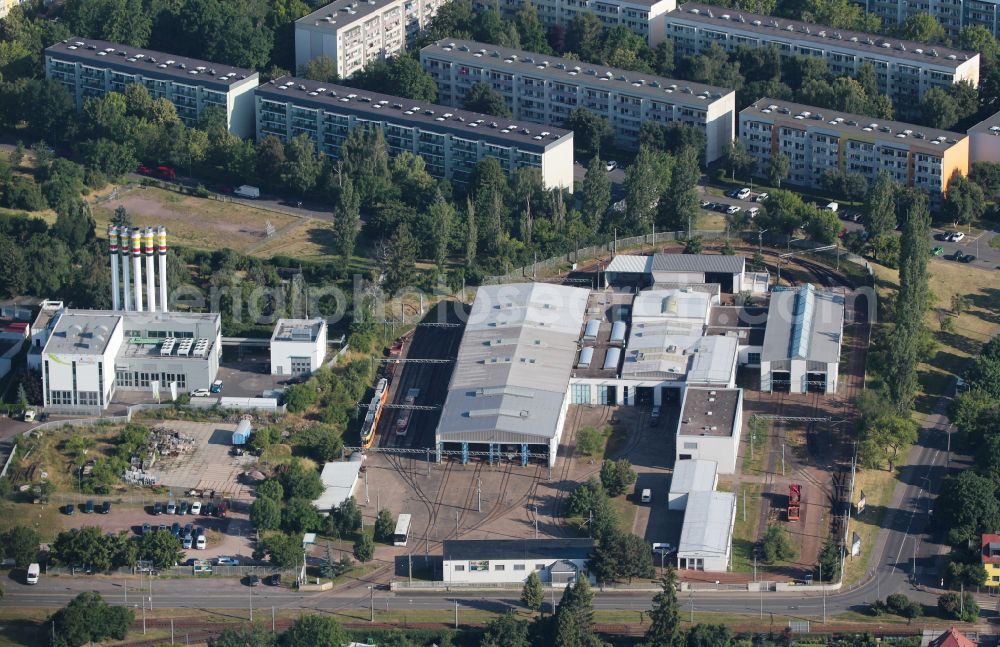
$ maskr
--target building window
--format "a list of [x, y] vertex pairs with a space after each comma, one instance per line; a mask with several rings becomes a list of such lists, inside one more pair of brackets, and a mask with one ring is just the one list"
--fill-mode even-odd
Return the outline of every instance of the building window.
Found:
[[495, 564], [494, 569], [496, 571], [505, 571], [505, 565], [501, 564]]
[[78, 404], [82, 406], [99, 406], [99, 396], [98, 392], [86, 391], [78, 392]]
[[761, 357], [761, 353], [750, 352], [748, 355], [748, 363], [755, 365], [760, 364]]
[[73, 404], [71, 391], [53, 390], [50, 393], [49, 403], [53, 405], [71, 405]]
[[588, 405], [591, 404], [591, 386], [588, 384], [573, 384], [571, 388], [572, 389], [571, 398], [572, 396], [571, 404], [584, 404]]
[[464, 572], [465, 570], [465, 565], [455, 565], [453, 569], [457, 572]]
[[698, 449], [698, 443], [696, 442], [684, 442], [683, 444], [683, 448], [687, 450], [694, 450]]
[[525, 569], [525, 565], [523, 564], [516, 564], [512, 567], [514, 571], [524, 571]]

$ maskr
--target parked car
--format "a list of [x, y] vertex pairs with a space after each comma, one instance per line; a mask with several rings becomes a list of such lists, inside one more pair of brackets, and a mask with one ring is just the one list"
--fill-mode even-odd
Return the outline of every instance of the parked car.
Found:
[[857, 212], [852, 215], [851, 220], [856, 223], [861, 221], [863, 217], [863, 215], [861, 212]]
[[208, 397], [212, 394], [208, 389], [203, 388], [192, 390], [189, 394], [190, 397]]
[[738, 213], [741, 211], [741, 207], [735, 205], [731, 205], [733, 206], [729, 206], [726, 210], [727, 215], [733, 215]]
[[175, 537], [179, 537], [181, 528], [179, 523], [178, 522], [174, 522], [171, 526], [170, 530], [171, 532]]
[[257, 587], [260, 583], [260, 578], [256, 575], [249, 575], [243, 579], [243, 583], [248, 586], [253, 587]]
[[136, 170], [137, 173], [145, 175], [149, 175], [151, 174], [151, 170], [147, 167], [144, 165], [140, 165]]
[[201, 513], [201, 502], [195, 500], [191, 505], [190, 510], [190, 514], [197, 515]]
[[712, 202], [703, 200], [701, 201], [700, 202], [700, 207], [704, 209], [711, 208]]
[[944, 252], [944, 248], [941, 246], [935, 246], [931, 251], [932, 255], [935, 256], [941, 256]]
[[281, 583], [281, 578], [280, 574], [273, 574], [268, 576], [264, 579], [264, 583], [269, 586], [279, 586]]
[[191, 550], [193, 543], [193, 537], [190, 535], [185, 535], [182, 540], [182, 548], [185, 550]]
[[831, 211], [835, 213], [839, 210], [839, 203], [835, 202], [831, 202], [826, 204], [823, 208], [825, 210]]
[[948, 240], [952, 242], [959, 242], [964, 239], [966, 233], [959, 231], [952, 233]]
[[210, 388], [210, 393], [221, 393], [223, 389], [223, 380], [215, 380], [212, 384]]
[[93, 500], [87, 500], [84, 509], [84, 513], [89, 514], [93, 513], [95, 508]]
[[192, 523], [187, 523], [184, 527], [184, 534], [187, 535], [193, 535], [194, 533], [194, 527]]
[[104, 501], [101, 507], [100, 512], [102, 514], [107, 514], [110, 512], [112, 505], [110, 501]]
[[168, 526], [164, 523], [160, 523], [157, 529], [158, 531], [162, 531], [164, 532], [168, 531]]
[[178, 509], [177, 513], [181, 515], [185, 515], [188, 513], [189, 505], [187, 501], [182, 501]]
[[142, 525], [141, 530], [141, 535], [146, 535], [150, 533], [151, 529], [151, 525], [147, 522]]
[[725, 212], [729, 207], [730, 206], [724, 203], [715, 203], [713, 209], [718, 212]]
[[195, 541], [195, 548], [198, 550], [204, 550], [207, 545], [206, 535], [202, 534], [198, 535]]
[[239, 566], [240, 562], [237, 558], [228, 556], [221, 556], [216, 559], [216, 565]]
[[940, 241], [949, 241], [954, 232], [946, 230], [942, 232], [935, 235], [934, 238]]
[[617, 168], [617, 162], [613, 160], [610, 160], [606, 162], [606, 171], [610, 172]]
[[[163, 506], [161, 502], [155, 502], [153, 508], [153, 515], [161, 515], [163, 512]], [[169, 510], [168, 506], [168, 514], [172, 514], [173, 512]]]
[[216, 511], [216, 516], [222, 518], [226, 518], [227, 514], [228, 507], [226, 501], [221, 501], [218, 505]]
[[211, 502], [207, 502], [203, 508], [202, 511], [205, 516], [214, 516], [214, 511], [215, 505]]
[[72, 516], [75, 512], [75, 508], [74, 504], [66, 504], [63, 509], [64, 514]]
[[175, 501], [168, 501], [166, 509], [166, 513], [172, 515], [177, 513], [177, 507]]
[[751, 194], [751, 190], [746, 187], [739, 189], [736, 193], [736, 197], [741, 200], [745, 200], [749, 198]]
[[155, 171], [155, 174], [159, 177], [163, 179], [172, 180], [176, 178], [176, 171], [170, 167], [166, 166], [158, 166]]
[[976, 256], [971, 254], [964, 254], [961, 259], [959, 259], [961, 263], [970, 263], [976, 260]]
[[770, 195], [766, 192], [761, 192], [756, 196], [755, 201], [759, 203], [766, 201], [769, 196]]

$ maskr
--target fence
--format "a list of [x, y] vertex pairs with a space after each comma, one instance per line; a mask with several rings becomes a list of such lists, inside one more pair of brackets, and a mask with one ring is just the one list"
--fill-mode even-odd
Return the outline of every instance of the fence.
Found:
[[[266, 565], [242, 565], [238, 566], [222, 565], [212, 565], [195, 574], [195, 565], [181, 565], [153, 570], [155, 575], [171, 577], [185, 577], [189, 576], [202, 577], [214, 576], [223, 577], [244, 577], [248, 575], [257, 575], [262, 578], [273, 575], [294, 578], [299, 575], [298, 569], [284, 569]], [[47, 564], [44, 571], [46, 575], [84, 575], [93, 573], [88, 573], [86, 568]], [[105, 571], [97, 571], [97, 573], [111, 575], [133, 575], [140, 571], [135, 567], [123, 566]]]
[[9, 469], [15, 458], [16, 452], [16, 443], [11, 442], [10, 445], [10, 452], [7, 458], [4, 462], [3, 468], [0, 471], [0, 478], [3, 478], [7, 473]]

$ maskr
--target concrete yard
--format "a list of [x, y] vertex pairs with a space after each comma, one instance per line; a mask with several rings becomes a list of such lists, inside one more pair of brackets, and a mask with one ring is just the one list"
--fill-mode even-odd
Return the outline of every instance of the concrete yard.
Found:
[[245, 500], [250, 500], [250, 487], [238, 481], [238, 476], [257, 460], [248, 454], [238, 458], [230, 455], [231, 437], [237, 424], [176, 421], [163, 421], [157, 425], [182, 433], [195, 439], [193, 451], [174, 458], [160, 458], [148, 472], [156, 476], [158, 485], [178, 489], [177, 495], [187, 489], [214, 490], [216, 495]]

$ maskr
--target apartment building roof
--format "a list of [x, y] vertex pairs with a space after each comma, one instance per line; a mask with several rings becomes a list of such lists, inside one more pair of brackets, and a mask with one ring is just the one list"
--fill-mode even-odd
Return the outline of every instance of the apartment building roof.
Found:
[[291, 102], [297, 105], [323, 109], [335, 108], [339, 113], [349, 113], [367, 119], [387, 120], [405, 126], [446, 133], [462, 138], [487, 141], [505, 146], [515, 145], [522, 149], [542, 152], [572, 137], [573, 133], [567, 129], [504, 118], [333, 84], [317, 82], [289, 76], [283, 76], [257, 88], [259, 98]]
[[659, 99], [667, 96], [674, 102], [696, 105], [706, 105], [734, 92], [734, 90], [687, 81], [676, 80], [645, 73], [598, 65], [576, 60], [541, 54], [474, 41], [448, 38], [440, 40], [421, 49], [421, 56], [446, 55], [451, 60], [482, 66], [498, 66], [502, 62], [505, 68], [522, 74], [570, 83], [598, 83], [616, 91]]
[[982, 121], [968, 129], [968, 135], [982, 133], [996, 136], [1000, 136], [1000, 112], [991, 115]]
[[741, 124], [744, 118], [763, 119], [770, 122], [804, 130], [809, 128], [846, 134], [855, 139], [873, 141], [877, 139], [892, 140], [905, 145], [912, 149], [939, 155], [966, 137], [966, 134], [866, 116], [837, 111], [770, 98], [762, 98], [739, 112]]
[[140, 73], [144, 76], [206, 87], [226, 91], [248, 80], [257, 80], [258, 73], [250, 69], [242, 68], [105, 41], [74, 36], [45, 48], [45, 53], [65, 60], [69, 60], [130, 73]]
[[301, 18], [295, 21], [297, 26], [327, 28], [331, 31], [335, 31], [345, 25], [354, 23], [371, 15], [379, 12], [393, 5], [401, 5], [400, 0], [336, 0], [336, 1], [321, 7]]
[[738, 29], [758, 34], [763, 38], [778, 36], [813, 42], [820, 49], [849, 49], [859, 51], [870, 57], [904, 59], [922, 64], [954, 68], [979, 56], [978, 53], [894, 38], [757, 14], [749, 12], [697, 3], [686, 3], [666, 15], [667, 20], [682, 20], [698, 22], [708, 28], [729, 29]]

